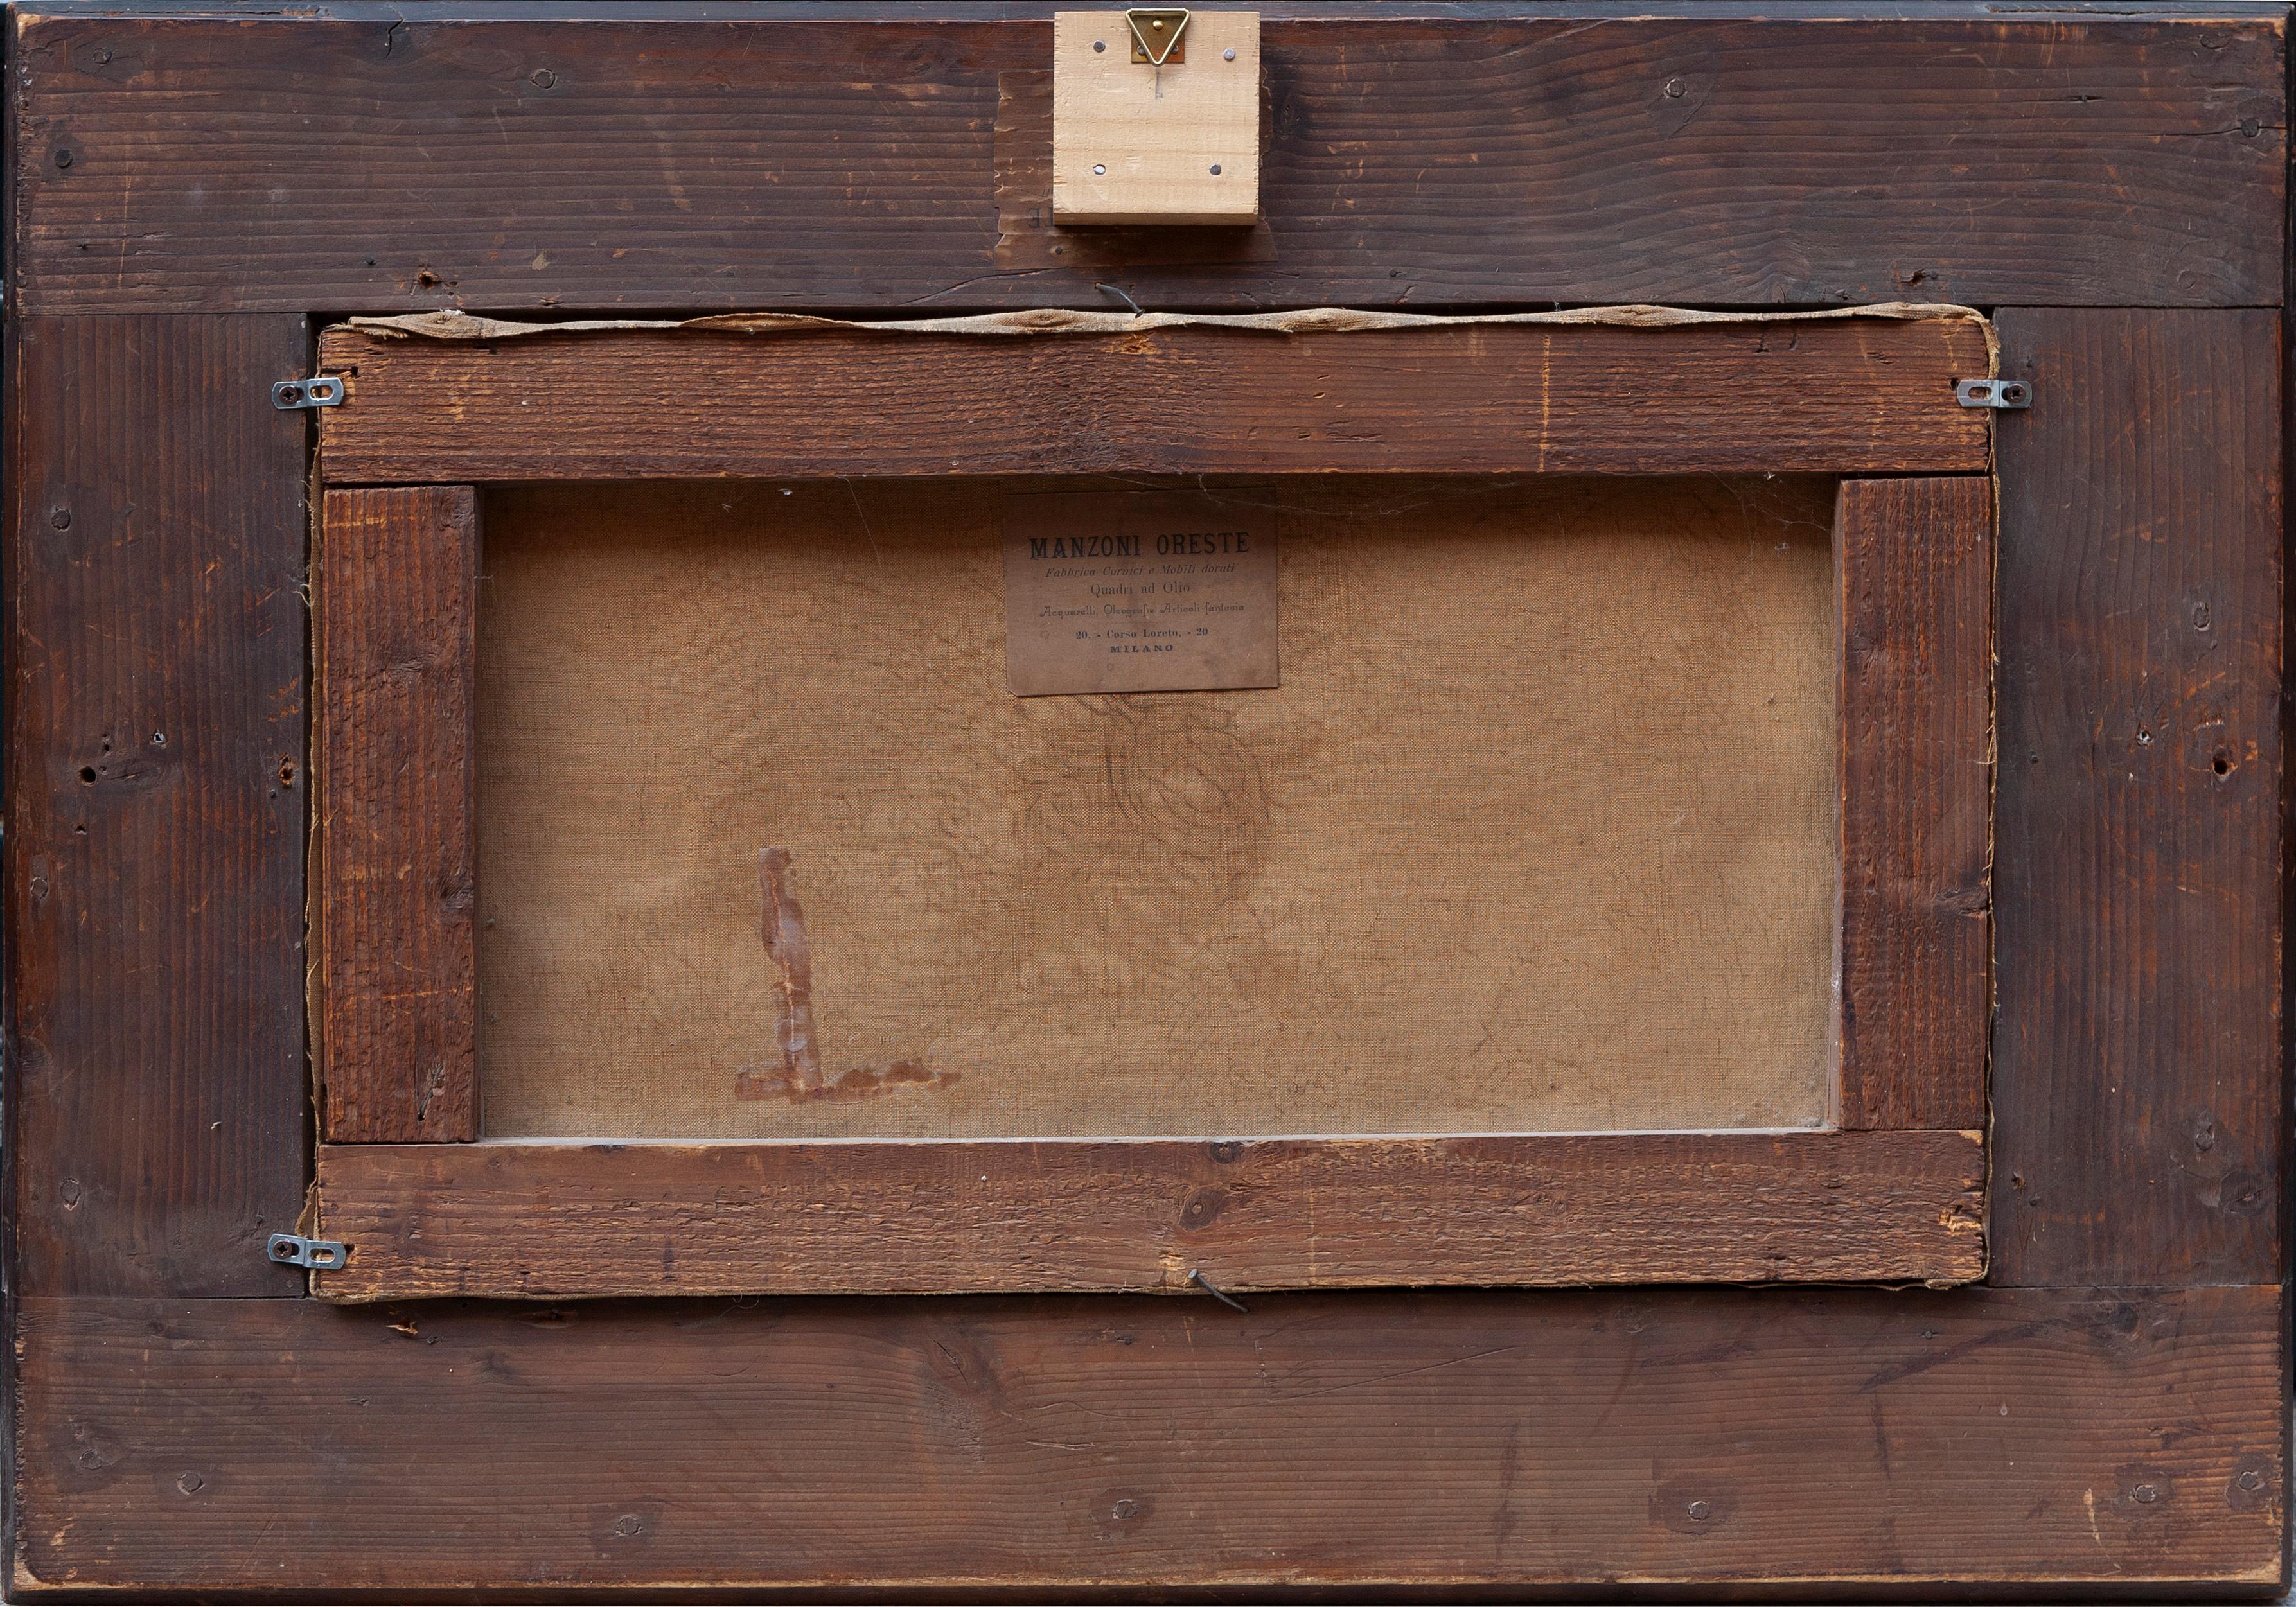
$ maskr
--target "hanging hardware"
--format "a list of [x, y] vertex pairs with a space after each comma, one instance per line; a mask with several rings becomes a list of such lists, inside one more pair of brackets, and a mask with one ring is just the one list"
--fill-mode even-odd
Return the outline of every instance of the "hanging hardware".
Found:
[[1260, 75], [1259, 12], [1175, 8], [1058, 12], [1054, 14], [1052, 222], [1054, 226], [1091, 225], [1246, 226], [1259, 218]]
[[267, 1258], [276, 1263], [325, 1270], [340, 1269], [348, 1258], [346, 1246], [340, 1242], [308, 1238], [293, 1234], [273, 1234], [268, 1240]]
[[271, 399], [275, 409], [286, 411], [340, 406], [345, 401], [346, 389], [341, 379], [331, 376], [318, 376], [307, 379], [291, 379], [275, 382], [271, 389]]
[[1123, 13], [1133, 38], [1132, 61], [1160, 68], [1164, 63], [1183, 64], [1186, 61], [1183, 37], [1191, 14], [1185, 8], [1133, 8]]
[[1956, 385], [1956, 398], [1963, 407], [2018, 410], [2030, 408], [2032, 399], [2032, 387], [2028, 381], [1982, 379], [1960, 381]]

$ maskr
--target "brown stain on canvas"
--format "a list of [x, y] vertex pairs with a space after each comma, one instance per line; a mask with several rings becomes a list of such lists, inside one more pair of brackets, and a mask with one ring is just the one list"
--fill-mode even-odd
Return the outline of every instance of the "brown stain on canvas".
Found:
[[810, 952], [801, 908], [794, 896], [791, 877], [791, 853], [785, 847], [767, 846], [758, 856], [762, 905], [759, 935], [778, 976], [775, 987], [777, 1045], [782, 1058], [778, 1069], [744, 1068], [736, 1073], [734, 1094], [737, 1099], [847, 1100], [867, 1097], [896, 1087], [947, 1086], [959, 1080], [959, 1073], [938, 1071], [915, 1060], [851, 1068], [832, 1078], [824, 1072], [814, 1019]]

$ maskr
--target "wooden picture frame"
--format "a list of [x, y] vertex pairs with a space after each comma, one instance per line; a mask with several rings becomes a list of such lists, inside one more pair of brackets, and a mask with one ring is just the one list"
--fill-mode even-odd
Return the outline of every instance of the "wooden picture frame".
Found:
[[[1991, 728], [1989, 412], [1960, 404], [1958, 381], [1990, 376], [1989, 333], [1975, 316], [1936, 308], [1927, 316], [1772, 320], [1505, 322], [1275, 336], [1200, 324], [1142, 334], [907, 336], [858, 328], [757, 336], [669, 327], [474, 343], [343, 328], [323, 336], [319, 365], [348, 394], [322, 415], [318, 551], [316, 1005], [322, 1072], [314, 1231], [348, 1256], [314, 1281], [324, 1298], [917, 1292], [1212, 1287], [1233, 1291], [1392, 1284], [1805, 1281], [1964, 1282], [1981, 1274]], [[475, 863], [477, 492], [440, 478], [511, 482], [730, 474], [770, 480], [839, 474], [1540, 472], [1837, 474], [1840, 972], [1833, 1119], [1814, 1131], [703, 1144], [482, 1141], [478, 1105]], [[1086, 395], [1096, 427], [1065, 430], [1050, 414]]]
[[[1190, 1595], [1398, 1600], [1790, 1594], [1815, 1598], [2273, 1599], [2289, 1581], [2283, 805], [2287, 12], [2250, 0], [2004, 12], [1977, 4], [1703, 7], [1677, 17], [1496, 0], [1421, 17], [1331, 0], [1263, 7], [1262, 220], [1234, 231], [1062, 230], [1050, 217], [1051, 4], [530, 6], [350, 1], [308, 17], [208, 0], [57, 0], [7, 17], [5, 1143], [8, 1592], [16, 1599], [652, 1599], [668, 1593], [1001, 1600]], [[1989, 909], [1953, 901], [1961, 843], [1919, 867], [1945, 905], [1850, 874], [1901, 961], [1850, 1028], [1894, 1023], [1842, 1100], [1877, 1129], [1986, 1134], [1982, 1275], [1953, 1287], [1370, 1287], [1248, 1294], [1244, 1311], [1142, 1275], [1141, 1224], [1185, 1206], [1201, 1152], [1128, 1195], [1106, 1281], [1160, 1291], [917, 1298], [322, 1299], [268, 1241], [341, 1221], [348, 1165], [390, 1174], [371, 1200], [477, 1158], [451, 1018], [373, 1048], [381, 1079], [313, 1082], [329, 1051], [313, 772], [333, 774], [316, 703], [328, 497], [363, 502], [375, 542], [429, 532], [422, 627], [370, 663], [374, 729], [408, 729], [408, 693], [455, 680], [422, 638], [463, 596], [463, 503], [518, 444], [509, 408], [398, 422], [431, 460], [339, 479], [382, 362], [542, 374], [586, 339], [701, 348], [735, 337], [645, 332], [365, 346], [349, 407], [279, 412], [270, 388], [322, 371], [321, 332], [350, 314], [619, 322], [777, 311], [868, 321], [1123, 303], [1165, 313], [1326, 306], [1438, 315], [1630, 304], [1808, 312], [1912, 299], [1980, 307], [2029, 410], [1945, 422], [1988, 442], [1966, 466], [1840, 467], [1878, 530], [1939, 478], [1990, 480], [1995, 774]], [[1931, 1029], [1888, 1001], [1967, 974], [1928, 944], [1990, 917], [1982, 1110], [1931, 1123], [1901, 1051]], [[694, 472], [667, 432], [634, 415], [577, 444], [619, 476]], [[422, 863], [434, 925], [408, 954], [451, 976], [460, 860], [447, 832]], [[530, 1268], [471, 1242], [402, 1265], [537, 1295]], [[1863, 658], [1877, 729], [1951, 706], [1908, 693], [1888, 651]], [[1844, 606], [1891, 619], [1919, 577], [1882, 565]], [[441, 767], [425, 816], [450, 820], [466, 779]], [[816, 472], [859, 473], [836, 439], [810, 439]]]

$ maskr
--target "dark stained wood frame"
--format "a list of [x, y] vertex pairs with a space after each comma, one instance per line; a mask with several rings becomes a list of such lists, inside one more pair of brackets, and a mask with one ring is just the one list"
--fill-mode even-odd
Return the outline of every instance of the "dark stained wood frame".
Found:
[[[1050, 230], [1041, 214], [1050, 3], [533, 4], [337, 1], [319, 18], [239, 1], [58, 0], [8, 17], [5, 1035], [8, 1589], [13, 1598], [468, 1599], [774, 1593], [873, 1597], [1848, 1597], [2268, 1598], [2286, 1583], [2285, 1119], [2281, 917], [2286, 8], [2238, 0], [2070, 6], [1800, 0], [1674, 18], [1594, 0], [1458, 0], [1433, 17], [1333, 0], [1262, 0], [1269, 111], [1265, 225], [1236, 235]], [[1985, 1282], [1951, 1291], [1512, 1290], [1256, 1296], [1238, 1313], [1200, 1295], [327, 1306], [262, 1249], [302, 1208], [312, 1160], [304, 1013], [309, 426], [265, 394], [310, 363], [322, 315], [457, 306], [512, 316], [778, 307], [883, 317], [1003, 306], [1111, 307], [1107, 281], [1153, 307], [1654, 303], [1818, 307], [1912, 295], [1994, 308], [2004, 373], [2038, 385], [2033, 411], [2000, 420], [1991, 1250]]]
[[[1287, 335], [1198, 325], [1110, 334], [960, 336], [840, 330], [752, 337], [677, 327], [473, 342], [327, 331], [320, 366], [348, 387], [321, 422], [316, 662], [320, 1119], [315, 1231], [347, 1244], [347, 1265], [313, 1279], [325, 1299], [1149, 1290], [1700, 1282], [1966, 1282], [1982, 1274], [1991, 734], [1989, 414], [1957, 402], [1956, 381], [1990, 375], [1989, 332], [1970, 315], [1675, 323], [1493, 323]], [[703, 1144], [478, 1142], [474, 927], [477, 495], [471, 486], [358, 486], [446, 476], [502, 482], [721, 475], [1589, 471], [1930, 475], [1841, 481], [1837, 515], [1841, 981], [1833, 1122], [1811, 1132]]]

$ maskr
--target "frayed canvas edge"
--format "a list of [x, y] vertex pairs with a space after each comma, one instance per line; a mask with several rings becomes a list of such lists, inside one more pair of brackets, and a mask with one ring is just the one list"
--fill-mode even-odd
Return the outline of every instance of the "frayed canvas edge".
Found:
[[1955, 304], [1890, 302], [1849, 307], [1775, 312], [1721, 312], [1643, 304], [1520, 313], [1447, 316], [1329, 307], [1255, 314], [1128, 313], [1047, 308], [924, 319], [865, 321], [805, 314], [762, 312], [711, 315], [684, 320], [594, 319], [551, 323], [517, 322], [447, 309], [398, 316], [350, 317], [343, 326], [374, 338], [483, 341], [631, 331], [685, 331], [753, 335], [822, 331], [1002, 338], [1055, 335], [1111, 335], [1190, 327], [1282, 335], [1403, 330], [1486, 324], [1601, 325], [1659, 329], [1696, 324], [1795, 323], [1855, 318], [1973, 321], [1984, 328], [1997, 373], [1997, 341], [1990, 324], [1976, 309]]

